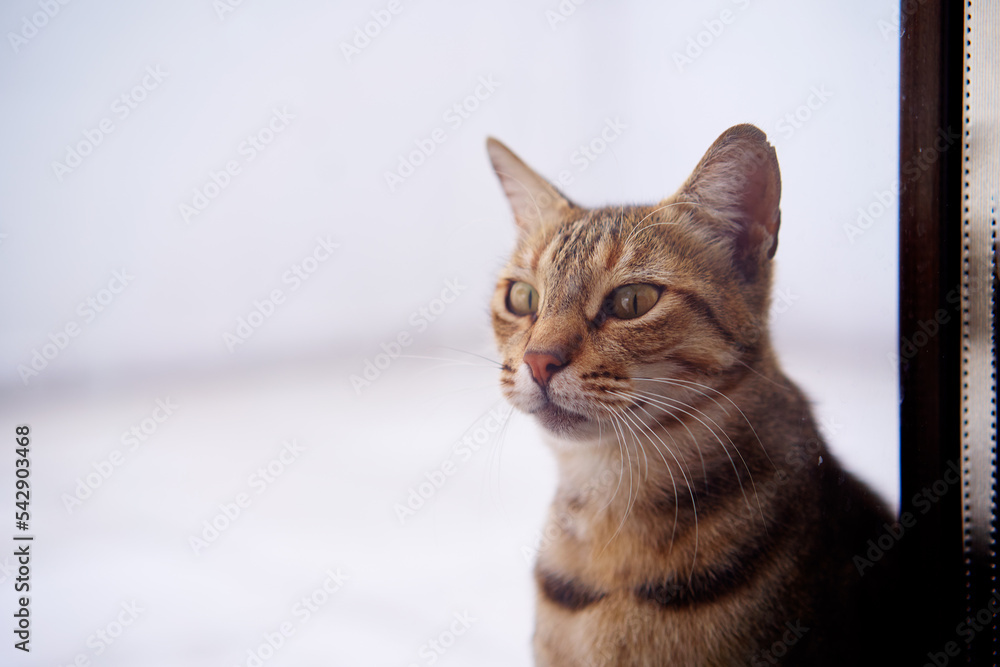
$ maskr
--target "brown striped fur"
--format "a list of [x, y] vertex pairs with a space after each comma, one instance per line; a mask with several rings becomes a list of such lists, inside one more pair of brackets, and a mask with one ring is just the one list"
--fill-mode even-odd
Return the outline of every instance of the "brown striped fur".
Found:
[[[721, 135], [676, 194], [653, 206], [577, 207], [494, 139], [487, 143], [491, 158], [514, 211], [520, 237], [508, 265], [502, 270], [491, 305], [496, 338], [503, 357], [502, 392], [517, 409], [536, 416], [557, 456], [560, 478], [536, 568], [538, 591], [535, 653], [538, 666], [625, 665], [633, 666], [773, 664], [768, 656], [785, 665], [877, 663], [877, 575], [860, 576], [852, 560], [891, 518], [870, 491], [842, 470], [823, 444], [803, 394], [782, 374], [770, 344], [767, 319], [772, 268], [779, 224], [780, 177], [775, 152], [759, 129], [740, 124]], [[609, 316], [606, 301], [614, 288], [633, 284], [655, 285], [661, 292], [652, 310], [634, 320]], [[518, 280], [532, 284], [539, 294], [538, 311], [518, 316], [506, 306], [510, 285]], [[527, 354], [550, 360], [551, 378], [529, 366]]]

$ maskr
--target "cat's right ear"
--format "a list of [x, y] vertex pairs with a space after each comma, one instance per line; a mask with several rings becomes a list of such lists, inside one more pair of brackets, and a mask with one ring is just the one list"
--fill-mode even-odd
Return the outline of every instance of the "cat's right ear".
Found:
[[530, 234], [543, 227], [564, 220], [575, 207], [553, 186], [530, 168], [508, 148], [496, 139], [489, 137], [487, 141], [487, 149], [492, 163], [513, 210], [517, 224], [523, 233]]
[[775, 151], [762, 130], [752, 125], [744, 124], [728, 128], [710, 147], [680, 191], [684, 198], [706, 207], [713, 213], [697, 226], [712, 238], [721, 241], [730, 248], [735, 263], [751, 281], [760, 269], [774, 256], [777, 245], [780, 222], [780, 208], [781, 178]]

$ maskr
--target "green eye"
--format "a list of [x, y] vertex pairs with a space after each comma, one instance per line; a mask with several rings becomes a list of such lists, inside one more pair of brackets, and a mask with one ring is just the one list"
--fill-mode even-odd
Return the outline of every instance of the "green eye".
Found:
[[536, 312], [538, 308], [539, 296], [537, 291], [534, 287], [527, 283], [522, 281], [517, 281], [512, 284], [509, 290], [507, 300], [507, 308], [514, 314], [523, 316], [532, 314]]
[[660, 293], [658, 289], [650, 285], [640, 284], [634, 284], [616, 288], [609, 297], [609, 310], [611, 314], [620, 319], [632, 319], [640, 317], [649, 311], [658, 300]]

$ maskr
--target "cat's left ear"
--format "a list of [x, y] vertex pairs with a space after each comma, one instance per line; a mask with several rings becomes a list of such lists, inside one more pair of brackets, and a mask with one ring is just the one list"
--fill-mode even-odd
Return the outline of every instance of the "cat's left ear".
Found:
[[780, 172], [774, 148], [770, 145], [764, 132], [752, 125], [744, 124], [729, 128], [710, 147], [677, 195], [681, 198], [708, 207], [707, 216], [699, 216], [699, 226], [730, 247], [735, 261], [749, 281], [754, 279], [760, 267], [773, 257], [777, 248], [780, 213], [779, 205], [781, 186]]
[[508, 148], [496, 139], [489, 137], [487, 141], [487, 148], [493, 166], [499, 178], [513, 210], [517, 224], [524, 233], [530, 234], [542, 227], [564, 220], [576, 207], [553, 186], [530, 168]]

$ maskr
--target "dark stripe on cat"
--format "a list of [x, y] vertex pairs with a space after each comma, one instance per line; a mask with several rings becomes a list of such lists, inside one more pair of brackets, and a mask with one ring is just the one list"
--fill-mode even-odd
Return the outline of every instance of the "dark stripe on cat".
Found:
[[621, 381], [626, 381], [630, 379], [628, 376], [616, 374], [608, 370], [601, 369], [596, 371], [581, 374], [581, 379], [586, 380], [600, 378], [606, 378]]
[[669, 290], [682, 296], [690, 308], [700, 315], [731, 345], [737, 345], [736, 339], [728, 329], [721, 324], [710, 305], [700, 296], [694, 292], [679, 288], [669, 286]]
[[554, 574], [536, 571], [536, 577], [541, 591], [550, 602], [571, 611], [578, 611], [603, 599], [607, 595], [602, 592], [593, 591], [576, 580], [572, 579], [565, 579]]
[[[721, 561], [714, 566], [694, 574], [690, 580], [673, 578], [660, 582], [648, 582], [637, 587], [634, 592], [639, 599], [664, 607], [679, 608], [714, 602], [737, 592], [763, 573], [765, 566], [780, 555], [782, 543], [790, 534], [788, 522], [779, 519], [767, 522], [767, 531], [760, 532], [725, 555]], [[758, 527], [754, 522], [748, 522], [748, 527]]]

